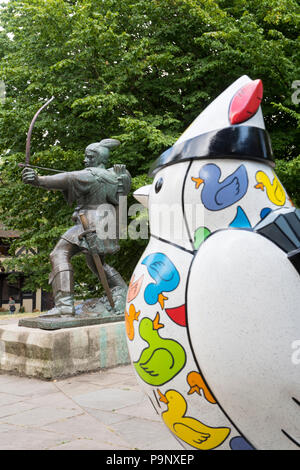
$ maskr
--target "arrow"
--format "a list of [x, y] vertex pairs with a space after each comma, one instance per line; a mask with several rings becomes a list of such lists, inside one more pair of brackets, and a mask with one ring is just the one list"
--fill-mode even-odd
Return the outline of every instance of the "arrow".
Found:
[[29, 168], [33, 168], [45, 170], [56, 173], [63, 173], [66, 171], [60, 170], [58, 170], [50, 168], [44, 167], [28, 164], [22, 163], [18, 163], [19, 168], [20, 167]]

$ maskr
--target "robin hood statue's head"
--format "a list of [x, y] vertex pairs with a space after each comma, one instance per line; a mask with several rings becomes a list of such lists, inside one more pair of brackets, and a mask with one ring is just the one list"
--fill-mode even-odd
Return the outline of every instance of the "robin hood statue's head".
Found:
[[105, 166], [109, 158], [110, 154], [110, 149], [117, 147], [121, 143], [115, 139], [104, 139], [99, 142], [88, 145], [85, 150], [85, 156], [84, 161], [85, 167], [90, 167]]

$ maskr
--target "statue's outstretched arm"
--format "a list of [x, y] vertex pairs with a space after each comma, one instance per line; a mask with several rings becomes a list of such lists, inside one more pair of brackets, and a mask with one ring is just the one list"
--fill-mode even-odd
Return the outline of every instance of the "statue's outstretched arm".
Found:
[[22, 179], [25, 184], [30, 184], [34, 186], [38, 186], [46, 189], [59, 190], [65, 191], [68, 187], [68, 174], [67, 172], [54, 175], [46, 176], [40, 176], [31, 168], [25, 168], [22, 172]]

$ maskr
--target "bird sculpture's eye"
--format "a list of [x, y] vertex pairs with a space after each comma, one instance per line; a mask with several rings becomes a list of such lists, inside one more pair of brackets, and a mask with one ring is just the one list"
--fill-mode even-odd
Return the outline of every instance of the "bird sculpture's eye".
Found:
[[163, 178], [159, 178], [156, 183], [155, 186], [155, 192], [157, 193], [161, 190], [163, 183]]

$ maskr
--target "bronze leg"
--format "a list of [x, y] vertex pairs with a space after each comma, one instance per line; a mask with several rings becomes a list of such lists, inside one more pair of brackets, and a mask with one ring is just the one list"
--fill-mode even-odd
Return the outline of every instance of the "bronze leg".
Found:
[[62, 238], [61, 238], [50, 255], [50, 259], [52, 267], [52, 271], [49, 277], [49, 282], [52, 286], [55, 303], [55, 307], [47, 313], [50, 315], [74, 315], [74, 303], [73, 290], [74, 286], [73, 273], [73, 268], [70, 261], [72, 257], [80, 251], [79, 247]]

